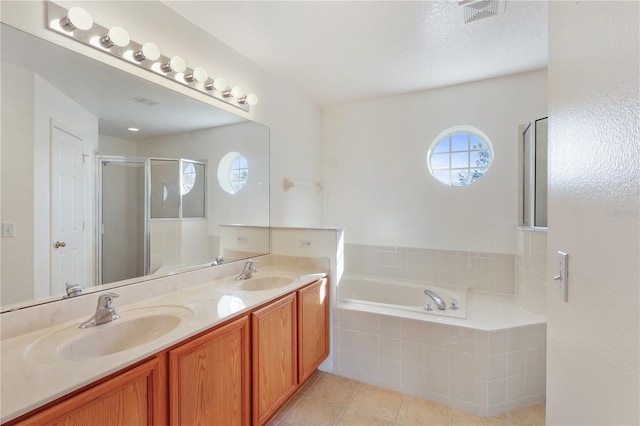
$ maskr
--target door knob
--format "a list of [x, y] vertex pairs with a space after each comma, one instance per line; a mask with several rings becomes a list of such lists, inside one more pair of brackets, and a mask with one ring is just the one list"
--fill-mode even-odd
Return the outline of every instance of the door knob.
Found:
[[67, 246], [65, 242], [56, 241], [54, 245], [54, 246], [56, 249]]

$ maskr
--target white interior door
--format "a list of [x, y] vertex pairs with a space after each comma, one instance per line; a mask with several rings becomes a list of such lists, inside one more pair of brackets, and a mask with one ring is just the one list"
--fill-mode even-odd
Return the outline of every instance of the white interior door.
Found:
[[91, 232], [87, 228], [85, 219], [86, 215], [86, 199], [87, 195], [85, 177], [85, 169], [88, 165], [83, 154], [83, 140], [58, 127], [52, 126], [51, 145], [51, 288], [51, 294], [65, 293], [65, 283], [73, 283], [85, 286], [86, 269], [88, 257], [85, 245], [85, 232]]

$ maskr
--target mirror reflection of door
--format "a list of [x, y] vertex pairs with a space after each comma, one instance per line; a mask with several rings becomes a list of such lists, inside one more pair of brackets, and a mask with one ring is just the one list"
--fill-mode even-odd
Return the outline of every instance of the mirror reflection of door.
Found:
[[86, 234], [92, 231], [86, 222], [87, 206], [90, 202], [87, 190], [86, 170], [89, 165], [83, 152], [83, 140], [57, 126], [52, 126], [51, 140], [51, 283], [50, 295], [64, 293], [66, 283], [84, 284], [92, 259], [90, 253], [85, 246]]
[[101, 248], [100, 283], [109, 283], [141, 276], [147, 274], [146, 219], [145, 170], [146, 164], [144, 160], [127, 159], [103, 159], [100, 162], [102, 181], [101, 193], [102, 223]]

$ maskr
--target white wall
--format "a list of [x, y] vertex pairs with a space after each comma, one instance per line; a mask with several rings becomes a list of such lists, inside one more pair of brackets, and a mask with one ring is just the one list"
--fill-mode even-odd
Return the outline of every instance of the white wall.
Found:
[[[569, 302], [563, 302], [555, 285], [550, 284], [548, 291], [547, 424], [640, 425], [640, 356], [639, 352], [640, 320], [640, 143], [640, 2], [549, 2], [549, 111], [550, 115], [549, 192], [549, 224], [548, 249], [551, 254], [560, 249], [569, 253]], [[554, 262], [549, 262], [548, 276], [556, 274]]]
[[[0, 296], [3, 305], [34, 298], [33, 269], [34, 265], [33, 246], [34, 232], [33, 228], [34, 208], [34, 197], [23, 196], [33, 191], [34, 167], [33, 120], [34, 76], [3, 62], [1, 71], [2, 81], [2, 124], [1, 131], [2, 149], [1, 180], [2, 184], [1, 193], [3, 197], [1, 222], [15, 223], [15, 238], [2, 238], [2, 271], [1, 280], [2, 284]], [[18, 265], [17, 269], [11, 266]]]
[[[533, 72], [421, 92], [327, 108], [323, 111], [324, 169], [326, 194], [325, 226], [344, 226], [347, 243], [503, 253], [516, 253], [516, 169], [517, 125], [546, 115], [546, 70]], [[427, 151], [433, 139], [444, 129], [461, 124], [475, 126], [488, 135], [494, 147], [494, 162], [485, 176], [472, 186], [453, 188], [445, 186], [430, 175], [427, 164]]]
[[190, 66], [202, 66], [211, 74], [222, 75], [231, 84], [238, 85], [258, 95], [259, 103], [248, 113], [127, 63], [107, 55], [46, 29], [45, 6], [43, 1], [1, 1], [2, 21], [23, 30], [155, 82], [270, 127], [272, 164], [271, 177], [271, 221], [273, 225], [319, 226], [322, 221], [322, 197], [303, 191], [283, 192], [280, 185], [284, 176], [317, 180], [321, 180], [322, 170], [320, 135], [321, 129], [319, 108], [284, 81], [269, 74], [212, 36], [206, 33], [161, 3], [153, 1], [128, 1], [124, 2], [96, 1], [58, 2], [64, 6], [78, 5], [86, 8], [98, 23], [106, 27], [119, 25], [128, 30], [134, 41], [152, 41], [160, 47], [162, 53], [168, 56], [181, 55]]

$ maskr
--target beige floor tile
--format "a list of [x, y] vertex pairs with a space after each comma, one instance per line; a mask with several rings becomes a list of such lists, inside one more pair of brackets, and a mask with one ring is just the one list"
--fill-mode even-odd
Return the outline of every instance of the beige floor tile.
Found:
[[337, 424], [343, 426], [393, 426], [393, 422], [356, 411], [348, 408], [342, 416]]
[[348, 405], [356, 391], [360, 385], [360, 383], [356, 381], [338, 376], [330, 375], [323, 375], [311, 389], [307, 394], [316, 397], [325, 399], [343, 405]]
[[321, 372], [317, 369], [316, 371], [301, 387], [298, 392], [307, 393], [319, 380], [325, 373]]
[[508, 413], [509, 424], [515, 426], [545, 426], [546, 410], [546, 405], [534, 405], [516, 410]]
[[303, 398], [304, 394], [298, 392], [291, 397], [274, 416], [272, 419], [279, 421], [282, 421], [291, 411], [299, 401]]
[[366, 384], [362, 384], [357, 390], [349, 407], [354, 410], [391, 421], [394, 421], [400, 408], [402, 401], [402, 395], [392, 391], [378, 387]]
[[451, 418], [451, 409], [443, 405], [418, 398], [405, 396], [396, 419], [396, 424], [403, 425], [415, 425], [426, 426], [428, 425], [449, 426]]
[[335, 425], [338, 420], [347, 407], [323, 399], [317, 398], [307, 394], [293, 409], [284, 419], [285, 424], [293, 426], [301, 425], [308, 426], [312, 425], [316, 426]]
[[478, 416], [456, 409], [452, 409], [452, 417], [451, 426], [486, 426], [507, 425], [508, 421], [507, 414], [503, 414], [487, 418], [485, 417]]

